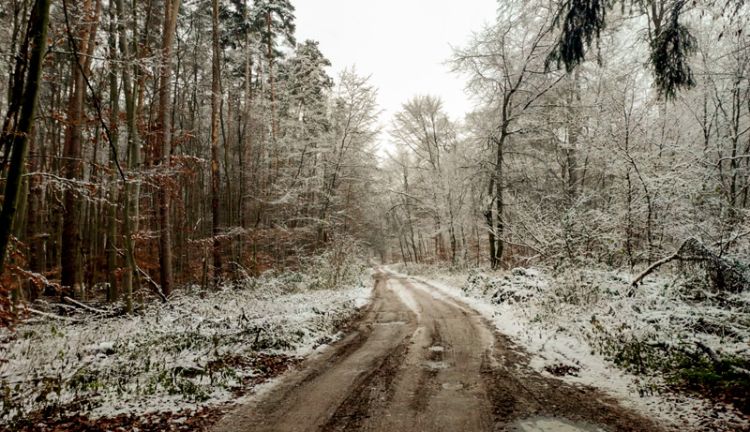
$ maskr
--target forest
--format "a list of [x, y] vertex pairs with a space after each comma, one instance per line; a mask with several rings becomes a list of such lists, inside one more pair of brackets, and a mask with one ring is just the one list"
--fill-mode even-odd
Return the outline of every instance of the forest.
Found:
[[[127, 343], [101, 344], [127, 335], [95, 338], [99, 327], [159, 333], [161, 315], [202, 320], [224, 307], [248, 333], [241, 340], [220, 329], [208, 336], [196, 327], [192, 346], [214, 347], [215, 362], [187, 368], [163, 345], [170, 381], [152, 381], [153, 393], [190, 394], [191, 402], [211, 400], [217, 363], [242, 375], [225, 388], [245, 387], [262, 362], [267, 377], [280, 375], [314, 349], [362, 313], [372, 282], [368, 272], [452, 281], [464, 302], [530, 308], [528, 326], [585, 328], [574, 335], [618, 370], [659, 380], [659, 388], [732, 405], [741, 420], [750, 414], [750, 295], [750, 6], [741, 0], [510, 0], [497, 2], [497, 13], [464, 40], [454, 41], [452, 58], [443, 59], [475, 103], [471, 112], [455, 119], [437, 94], [404, 94], [401, 109], [385, 121], [369, 72], [345, 64], [336, 75], [322, 43], [298, 38], [292, 0], [8, 0], [0, 3], [0, 204], [0, 403], [0, 430], [70, 430], [70, 412], [105, 418], [122, 412], [90, 414], [79, 402], [94, 385], [98, 396], [112, 372], [87, 383], [74, 363], [55, 366], [56, 384], [19, 366], [31, 344], [51, 342], [66, 325], [84, 351], [109, 359]], [[240, 318], [277, 308], [300, 322], [242, 324]], [[61, 420], [56, 429], [36, 429], [21, 417], [33, 418], [53, 404]], [[701, 430], [743, 430], [739, 419], [707, 426], [692, 417], [679, 424]], [[31, 365], [44, 370], [59, 348], [46, 348]], [[305, 314], [315, 317], [315, 331], [297, 335]], [[636, 393], [651, 395], [658, 384], [641, 382]], [[117, 386], [135, 401], [145, 400], [143, 386], [135, 393]], [[586, 368], [567, 357], [553, 367]], [[554, 302], [570, 306], [554, 314]], [[231, 357], [216, 346], [231, 345]], [[136, 427], [121, 417], [116, 424]], [[35, 390], [18, 389], [31, 381]]]

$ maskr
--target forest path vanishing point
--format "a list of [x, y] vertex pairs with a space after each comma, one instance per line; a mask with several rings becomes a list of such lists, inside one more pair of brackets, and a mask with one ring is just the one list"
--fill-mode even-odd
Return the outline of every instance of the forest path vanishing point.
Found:
[[529, 357], [471, 308], [442, 294], [427, 284], [376, 269], [373, 300], [352, 332], [331, 347], [314, 355], [257, 399], [232, 411], [216, 425], [215, 432], [272, 431], [278, 432], [307, 431], [440, 431], [463, 432], [486, 431], [558, 431], [562, 432], [627, 431], [661, 431], [656, 424], [620, 406], [612, 399], [593, 389], [569, 385], [560, 380], [539, 374], [528, 367]]

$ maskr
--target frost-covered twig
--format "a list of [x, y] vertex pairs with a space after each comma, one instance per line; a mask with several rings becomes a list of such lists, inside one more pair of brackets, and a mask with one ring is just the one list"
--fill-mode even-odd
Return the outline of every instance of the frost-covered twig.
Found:
[[750, 230], [735, 234], [733, 237], [727, 240], [722, 244], [721, 240], [714, 243], [715, 247], [721, 247], [722, 252], [723, 251], [737, 241], [746, 236], [750, 235]]
[[80, 320], [78, 319], [67, 317], [40, 311], [32, 308], [27, 307], [24, 309], [33, 314], [48, 318], [64, 321], [73, 322], [80, 322]]
[[652, 264], [646, 269], [642, 272], [631, 282], [631, 286], [634, 287], [638, 285], [644, 278], [663, 265], [672, 261], [680, 258], [680, 252], [689, 239], [687, 239], [677, 248], [676, 252]]
[[63, 300], [64, 301], [78, 307], [89, 311], [94, 313], [101, 314], [108, 314], [108, 312], [103, 310], [92, 307], [79, 302], [69, 297], [65, 296], [64, 295]]
[[727, 267], [727, 270], [734, 270], [724, 263], [722, 258], [716, 255], [705, 247], [701, 242], [694, 238], [690, 237], [682, 242], [674, 253], [652, 264], [634, 279], [631, 283], [632, 288], [637, 286], [644, 278], [663, 265], [675, 260], [701, 262], [713, 261], [717, 263], [721, 266]]
[[149, 284], [154, 292], [161, 298], [163, 302], [167, 302], [168, 299], [163, 292], [158, 284], [142, 269], [136, 265], [136, 269]]

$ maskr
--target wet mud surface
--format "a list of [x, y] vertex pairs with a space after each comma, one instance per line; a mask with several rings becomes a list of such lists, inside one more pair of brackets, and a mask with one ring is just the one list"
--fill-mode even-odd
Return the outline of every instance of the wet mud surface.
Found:
[[213, 429], [218, 432], [271, 431], [281, 432], [324, 431], [563, 431], [571, 432], [628, 431], [658, 432], [662, 430], [656, 423], [620, 406], [617, 402], [594, 389], [574, 386], [528, 368], [528, 356], [473, 310], [461, 303], [441, 295], [425, 284], [380, 271], [375, 274], [374, 298], [369, 308], [347, 336], [328, 349], [314, 355], [265, 394], [229, 413]]

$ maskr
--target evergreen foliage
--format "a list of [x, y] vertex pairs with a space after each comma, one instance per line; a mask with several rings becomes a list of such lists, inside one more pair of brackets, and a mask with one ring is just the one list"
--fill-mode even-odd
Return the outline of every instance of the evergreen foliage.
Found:
[[692, 88], [696, 85], [692, 70], [688, 62], [688, 58], [696, 49], [695, 37], [691, 34], [688, 28], [679, 22], [680, 8], [672, 10], [670, 21], [656, 36], [651, 44], [650, 63], [653, 69], [657, 88], [660, 94], [672, 100], [680, 89]]
[[601, 31], [606, 27], [606, 14], [609, 4], [602, 0], [571, 0], [564, 2], [554, 20], [555, 25], [561, 27], [561, 34], [553, 50], [547, 58], [547, 69], [553, 62], [559, 67], [563, 64], [569, 73], [579, 64], [585, 60], [586, 49], [590, 47], [594, 41], [600, 37]]
[[[689, 59], [695, 50], [695, 38], [687, 27], [679, 21], [681, 17], [690, 10], [690, 6], [697, 7], [697, 2], [690, 3], [686, 0], [679, 0], [658, 5], [666, 8], [670, 18], [665, 25], [655, 28], [655, 33], [650, 41], [650, 51], [648, 60], [653, 70], [655, 82], [659, 94], [673, 100], [679, 90], [695, 87], [695, 82]], [[566, 0], [560, 5], [554, 23], [560, 30], [560, 34], [546, 62], [547, 70], [555, 63], [558, 67], [564, 66], [568, 73], [585, 60], [587, 51], [600, 36], [607, 23], [606, 12], [615, 5], [618, 1], [596, 0]], [[652, 7], [657, 0], [631, 0], [631, 15], [636, 10]], [[745, 0], [726, 0], [728, 10], [734, 15]], [[625, 0], [620, 3], [625, 11]]]

